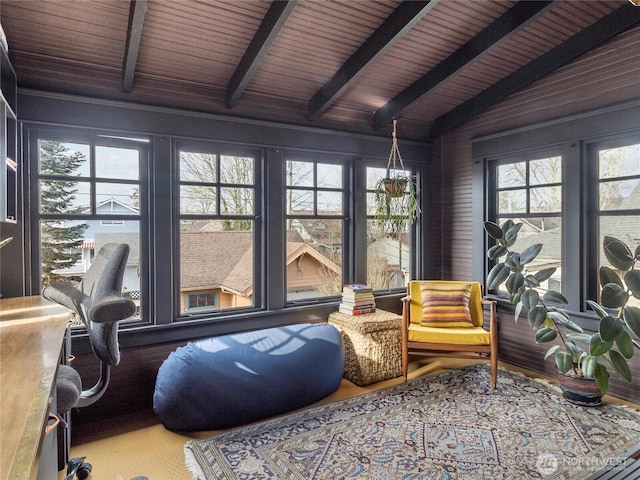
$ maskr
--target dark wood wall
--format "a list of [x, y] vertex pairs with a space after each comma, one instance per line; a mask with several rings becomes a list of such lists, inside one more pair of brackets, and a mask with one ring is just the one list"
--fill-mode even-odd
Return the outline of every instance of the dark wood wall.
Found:
[[[432, 140], [432, 181], [431, 200], [435, 206], [431, 225], [432, 241], [430, 250], [436, 275], [449, 279], [473, 279], [474, 245], [474, 222], [478, 212], [472, 196], [474, 178], [472, 174], [472, 139], [604, 109], [617, 105], [638, 102], [640, 98], [640, 28], [634, 28], [620, 35], [613, 40], [592, 51], [478, 115], [459, 128]], [[547, 346], [536, 345], [525, 318], [516, 325], [512, 313], [500, 313], [500, 358], [510, 363], [548, 374], [553, 374], [553, 362], [543, 360]], [[640, 403], [640, 389], [638, 385], [640, 373], [640, 355], [636, 354], [631, 366], [636, 378], [635, 383], [629, 384], [612, 376], [611, 394]]]

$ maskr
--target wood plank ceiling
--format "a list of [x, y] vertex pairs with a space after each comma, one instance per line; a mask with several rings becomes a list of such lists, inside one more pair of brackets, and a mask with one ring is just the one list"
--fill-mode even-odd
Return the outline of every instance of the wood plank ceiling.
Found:
[[349, 132], [389, 136], [393, 117], [398, 118], [398, 138], [424, 140], [447, 131], [479, 112], [628, 28], [640, 28], [640, 9], [626, 0], [587, 1], [441, 0], [421, 1], [375, 0], [179, 0], [1, 0], [0, 16], [20, 88], [66, 93], [330, 129]]

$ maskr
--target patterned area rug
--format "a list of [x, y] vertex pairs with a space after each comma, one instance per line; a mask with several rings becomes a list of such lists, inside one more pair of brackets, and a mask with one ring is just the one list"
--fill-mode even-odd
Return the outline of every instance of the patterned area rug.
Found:
[[500, 370], [497, 390], [491, 389], [489, 368], [482, 363], [472, 366], [414, 380], [360, 396], [291, 414], [223, 433], [209, 438], [190, 442], [184, 446], [187, 465], [196, 479], [355, 479], [452, 480], [499, 479], [512, 480], [532, 478], [565, 479], [581, 479], [604, 466], [624, 467], [625, 453], [640, 446], [640, 413], [632, 409], [610, 404], [595, 408], [577, 407], [565, 401], [556, 387], [512, 372]]

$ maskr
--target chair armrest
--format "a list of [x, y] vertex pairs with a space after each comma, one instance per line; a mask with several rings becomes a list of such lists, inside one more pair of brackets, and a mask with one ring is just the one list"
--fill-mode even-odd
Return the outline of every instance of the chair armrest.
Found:
[[490, 310], [490, 317], [489, 332], [497, 334], [497, 319], [496, 308], [497, 302], [494, 300], [488, 300], [484, 298], [481, 298], [482, 305], [488, 305]]
[[83, 305], [86, 306], [89, 301], [90, 303], [90, 298], [78, 289], [75, 284], [68, 282], [60, 282], [48, 286], [43, 290], [42, 295], [44, 298], [60, 304], [69, 309], [77, 313], [80, 313]]
[[127, 319], [133, 316], [136, 311], [136, 306], [134, 302], [130, 300], [115, 296], [105, 297], [91, 305], [88, 311], [88, 319], [93, 322], [98, 323], [111, 323]]

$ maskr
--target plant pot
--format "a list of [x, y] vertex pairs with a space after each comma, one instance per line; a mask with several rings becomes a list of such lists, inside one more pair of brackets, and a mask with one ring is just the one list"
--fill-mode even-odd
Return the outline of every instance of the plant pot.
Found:
[[406, 190], [408, 180], [405, 176], [400, 178], [384, 178], [384, 187], [388, 195], [395, 198], [403, 196]]
[[565, 399], [571, 403], [583, 406], [599, 406], [602, 402], [602, 393], [597, 385], [595, 379], [590, 379], [562, 374], [560, 371], [556, 370], [556, 377]]

